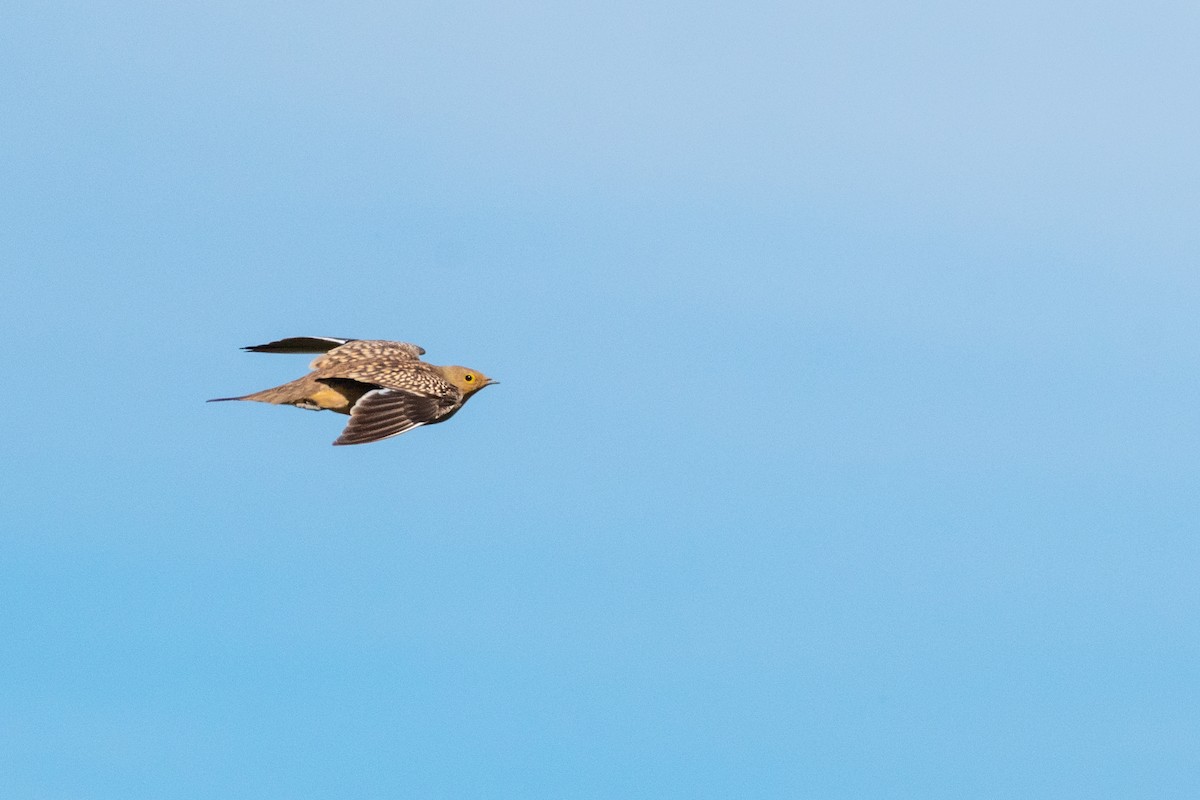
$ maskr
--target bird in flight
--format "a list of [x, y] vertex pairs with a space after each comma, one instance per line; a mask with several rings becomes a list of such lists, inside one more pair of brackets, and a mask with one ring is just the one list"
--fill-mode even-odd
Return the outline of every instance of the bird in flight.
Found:
[[419, 360], [426, 350], [410, 343], [380, 340], [362, 340], [328, 337], [292, 337], [242, 349], [250, 352], [295, 354], [310, 353], [322, 354], [312, 361], [309, 374], [279, 386], [238, 397], [217, 398], [208, 402], [243, 400], [289, 405], [310, 410], [329, 410], [349, 415], [350, 420], [333, 445], [363, 444], [393, 437], [420, 426], [443, 422], [451, 417], [480, 389], [497, 382], [474, 370], [459, 366], [438, 366]]

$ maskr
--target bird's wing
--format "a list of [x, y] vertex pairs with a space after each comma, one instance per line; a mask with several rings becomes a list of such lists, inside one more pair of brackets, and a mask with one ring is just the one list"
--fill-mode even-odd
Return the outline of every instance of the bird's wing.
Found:
[[381, 340], [350, 340], [339, 346], [335, 346], [323, 355], [313, 360], [309, 368], [330, 374], [342, 365], [388, 362], [409, 362], [416, 361], [426, 352], [423, 348], [410, 343]]
[[331, 359], [336, 353], [314, 362], [317, 379], [346, 379], [369, 385], [373, 388], [383, 388], [441, 397], [452, 397], [455, 402], [461, 399], [461, 391], [444, 378], [433, 366], [417, 360], [396, 358], [390, 356], [362, 360], [342, 361]]
[[251, 352], [296, 354], [305, 353], [325, 353], [331, 350], [356, 340], [352, 339], [332, 337], [291, 337], [259, 345], [244, 347], [243, 350]]
[[416, 427], [434, 422], [454, 411], [457, 405], [453, 397], [429, 395], [387, 388], [369, 391], [352, 407], [349, 422], [333, 445], [349, 445], [373, 442], [401, 434]]

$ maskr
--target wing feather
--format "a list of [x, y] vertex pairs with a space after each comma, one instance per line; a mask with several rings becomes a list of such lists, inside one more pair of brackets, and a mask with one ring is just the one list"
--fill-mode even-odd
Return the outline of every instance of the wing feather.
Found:
[[352, 339], [332, 337], [292, 337], [274, 341], [260, 345], [249, 346], [241, 349], [251, 352], [292, 354], [311, 353], [325, 353], [331, 350], [356, 340]]
[[335, 347], [312, 361], [310, 368], [329, 376], [359, 378], [347, 372], [347, 368], [368, 368], [376, 370], [385, 369], [389, 365], [397, 365], [406, 366], [425, 354], [425, 350], [415, 344], [382, 340], [352, 340], [341, 346]]
[[401, 434], [419, 426], [436, 422], [455, 410], [458, 405], [453, 398], [441, 397], [385, 388], [369, 391], [352, 407], [349, 422], [334, 444], [339, 445], [361, 444], [377, 441]]

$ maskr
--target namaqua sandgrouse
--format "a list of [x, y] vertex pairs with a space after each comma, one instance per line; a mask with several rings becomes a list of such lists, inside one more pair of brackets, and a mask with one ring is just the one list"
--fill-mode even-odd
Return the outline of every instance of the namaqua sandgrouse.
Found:
[[381, 340], [361, 340], [327, 337], [295, 337], [243, 348], [247, 351], [263, 353], [322, 353], [311, 364], [309, 374], [283, 385], [239, 397], [217, 398], [211, 401], [244, 400], [288, 405], [311, 410], [328, 410], [350, 415], [350, 421], [333, 445], [343, 445], [369, 443], [401, 434], [416, 427], [443, 422], [453, 416], [471, 396], [484, 387], [497, 382], [474, 370], [459, 366], [438, 366], [419, 360], [426, 350], [413, 344]]

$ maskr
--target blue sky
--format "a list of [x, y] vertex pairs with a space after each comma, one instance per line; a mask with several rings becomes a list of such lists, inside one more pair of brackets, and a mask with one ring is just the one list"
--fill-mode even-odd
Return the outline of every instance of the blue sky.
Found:
[[[1200, 10], [1186, 3], [847, 4], [117, 3], [40, 3], [6, 11], [0, 31], [0, 288], [8, 370], [0, 557], [0, 786], [18, 798], [1195, 797], [1200, 790], [1197, 368]], [[252, 404], [204, 405], [204, 399], [265, 388], [303, 373], [305, 358], [240, 353], [236, 348], [294, 334], [404, 339], [425, 346], [433, 363], [465, 363], [501, 380], [448, 423], [367, 447], [330, 448], [344, 418]]]

